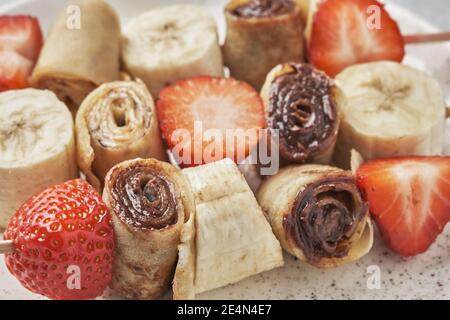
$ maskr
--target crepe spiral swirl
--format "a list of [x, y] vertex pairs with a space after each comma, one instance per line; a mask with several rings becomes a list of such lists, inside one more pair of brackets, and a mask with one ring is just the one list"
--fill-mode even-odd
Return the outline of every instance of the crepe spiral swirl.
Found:
[[103, 199], [111, 214], [115, 233], [116, 249], [113, 264], [112, 289], [121, 296], [132, 299], [157, 299], [168, 289], [172, 280], [178, 254], [178, 247], [184, 223], [194, 215], [194, 197], [187, 181], [180, 171], [169, 163], [152, 159], [135, 159], [122, 162], [114, 166], [107, 174], [103, 194]]
[[154, 168], [137, 165], [128, 168], [117, 177], [112, 188], [112, 197], [114, 200], [116, 210], [122, 220], [136, 228], [152, 229], [161, 229], [177, 222], [177, 201], [173, 184], [166, 175], [155, 170]]
[[269, 75], [266, 81], [265, 89], [266, 115], [269, 128], [279, 133], [279, 141], [280, 155], [286, 162], [297, 163], [311, 162], [328, 163], [336, 142], [339, 125], [339, 105], [342, 97], [330, 78], [323, 73], [306, 64], [289, 63], [276, 67]]
[[291, 214], [286, 218], [284, 222], [286, 230], [291, 234], [297, 244], [302, 250], [307, 258], [312, 260], [324, 257], [342, 257], [347, 255], [350, 249], [348, 245], [351, 238], [356, 231], [360, 221], [364, 218], [367, 212], [367, 205], [363, 202], [360, 194], [357, 188], [353, 177], [342, 175], [335, 175], [331, 177], [325, 177], [308, 185], [298, 194]]
[[373, 242], [373, 231], [369, 216], [368, 206], [363, 200], [351, 172], [329, 166], [319, 165], [293, 165], [281, 169], [279, 173], [267, 179], [262, 185], [258, 193], [257, 198], [283, 248], [296, 257], [318, 267], [334, 267], [361, 258], [370, 250]]
[[146, 158], [152, 157], [163, 160], [165, 155], [160, 137], [159, 130], [155, 113], [153, 99], [146, 87], [139, 79], [135, 81], [117, 81], [102, 85], [91, 93], [83, 102], [77, 114], [76, 125], [78, 142], [78, 158], [81, 169], [86, 175], [89, 181], [99, 188], [101, 187], [101, 182], [110, 168], [116, 164], [122, 161], [139, 157]]

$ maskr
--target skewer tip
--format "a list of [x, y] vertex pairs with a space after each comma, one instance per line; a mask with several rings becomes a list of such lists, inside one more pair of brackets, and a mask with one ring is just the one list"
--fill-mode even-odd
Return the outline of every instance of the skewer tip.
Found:
[[14, 247], [13, 242], [12, 240], [0, 240], [0, 254], [9, 253], [14, 251]]

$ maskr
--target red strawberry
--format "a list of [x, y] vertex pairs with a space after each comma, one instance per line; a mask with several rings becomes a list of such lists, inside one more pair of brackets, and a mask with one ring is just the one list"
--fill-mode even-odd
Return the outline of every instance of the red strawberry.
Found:
[[33, 67], [33, 62], [22, 56], [13, 51], [7, 50], [0, 50], [0, 92], [13, 89], [19, 89], [27, 87], [29, 83], [28, 79]]
[[[157, 108], [158, 117], [163, 136], [168, 146], [173, 152], [181, 165], [186, 166], [198, 165], [222, 159], [226, 157], [230, 158], [237, 162], [245, 159], [256, 145], [260, 136], [260, 129], [265, 127], [264, 109], [262, 101], [257, 91], [248, 84], [231, 78], [226, 78], [203, 76], [180, 81], [173, 85], [165, 88], [160, 93]], [[241, 135], [236, 131], [225, 131], [228, 130], [241, 130]], [[209, 133], [217, 134], [213, 137], [207, 135]], [[216, 129], [216, 133], [209, 129]]]
[[397, 24], [389, 15], [381, 4], [375, 0], [324, 0], [318, 4], [317, 11], [314, 16], [311, 30], [309, 48], [309, 60], [316, 67], [333, 77], [347, 67], [354, 64], [384, 60], [389, 60], [401, 62], [404, 56], [404, 41]]
[[[72, 180], [65, 183], [53, 186], [30, 198], [10, 219], [5, 235], [5, 240], [13, 240], [15, 251], [6, 255], [6, 263], [9, 270], [21, 283], [26, 288], [36, 293], [41, 294], [53, 299], [85, 299], [94, 298], [101, 295], [111, 280], [113, 247], [114, 247], [113, 232], [108, 211], [100, 196], [93, 187], [83, 180]], [[77, 286], [76, 275], [80, 276], [79, 281], [80, 287]]]
[[370, 210], [377, 223], [385, 242], [395, 251], [404, 256], [412, 256], [426, 251], [435, 240], [450, 219], [450, 157], [403, 157], [370, 161], [362, 165], [357, 172], [357, 185], [362, 189], [366, 199], [369, 203]]
[[[35, 62], [37, 59], [43, 44], [43, 35], [37, 18], [29, 16], [17, 15], [19, 16], [0, 16], [0, 49], [6, 49], [13, 50], [30, 60]], [[1, 62], [2, 66], [3, 62]]]

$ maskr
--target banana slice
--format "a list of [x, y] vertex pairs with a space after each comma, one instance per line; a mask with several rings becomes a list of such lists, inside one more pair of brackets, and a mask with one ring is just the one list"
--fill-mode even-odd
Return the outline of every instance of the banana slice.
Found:
[[71, 114], [66, 106], [51, 92], [46, 90], [27, 89], [4, 92], [0, 94], [0, 224], [0, 228], [5, 228], [9, 217], [18, 209], [26, 199], [52, 185], [77, 177], [73, 122]]
[[337, 164], [344, 167], [348, 166], [351, 148], [357, 149], [365, 160], [384, 157], [407, 155], [441, 155], [443, 151], [445, 120], [445, 105], [442, 91], [437, 81], [418, 70], [393, 62], [375, 62], [349, 67], [336, 77], [336, 81], [347, 97], [347, 101], [342, 110], [341, 128], [339, 133], [335, 157]]
[[195, 223], [185, 224], [182, 234], [182, 242], [179, 247], [179, 260], [174, 281], [174, 299], [192, 299], [196, 294], [224, 286], [238, 281], [249, 276], [284, 265], [281, 248], [244, 178], [233, 161], [226, 159], [198, 167], [183, 170], [189, 181], [194, 193], [196, 204], [196, 212]]
[[223, 76], [223, 65], [221, 51], [218, 40], [218, 34], [216, 24], [213, 18], [197, 6], [180, 4], [156, 9], [143, 14], [134, 19], [126, 26], [122, 40], [122, 56], [127, 70], [135, 77], [142, 79], [147, 85], [153, 96], [158, 97], [159, 90], [177, 80], [199, 75]]

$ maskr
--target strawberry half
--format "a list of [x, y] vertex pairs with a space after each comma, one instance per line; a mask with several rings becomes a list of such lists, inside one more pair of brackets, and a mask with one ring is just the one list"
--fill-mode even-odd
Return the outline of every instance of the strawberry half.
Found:
[[398, 158], [375, 160], [363, 164], [357, 171], [357, 182], [369, 204], [370, 210], [386, 243], [395, 251], [403, 256], [414, 256], [427, 250], [443, 230], [446, 224], [450, 219], [450, 157], [404, 157]]
[[[30, 16], [17, 15], [19, 16], [0, 16], [0, 49], [6, 49], [15, 51], [26, 58], [34, 62], [36, 61], [38, 57], [43, 44], [43, 35], [37, 18]], [[4, 63], [0, 61], [2, 65]]]
[[185, 80], [182, 80], [171, 86], [164, 88], [160, 93], [157, 108], [158, 117], [163, 137], [180, 164], [185, 167], [198, 165], [219, 160], [227, 157], [239, 162], [247, 157], [258, 142], [261, 134], [260, 130], [265, 127], [264, 109], [262, 101], [257, 91], [247, 83], [230, 78], [200, 76]]
[[30, 198], [11, 218], [4, 236], [5, 240], [13, 240], [15, 252], [6, 254], [6, 264], [9, 270], [21, 283], [25, 288], [53, 299], [85, 299], [94, 298], [101, 295], [111, 280], [112, 268], [112, 258], [114, 246], [113, 231], [107, 209], [96, 190], [86, 182], [82, 180], [72, 180], [65, 183], [53, 186]]
[[404, 41], [397, 24], [378, 1], [374, 0], [324, 0], [319, 3], [312, 22], [309, 46], [309, 60], [315, 67], [324, 71], [329, 75], [333, 77], [349, 66], [360, 63], [384, 60], [389, 60], [401, 62], [404, 56]]
[[33, 68], [33, 62], [13, 51], [9, 50], [0, 50], [0, 92], [13, 89], [19, 89], [27, 87], [29, 84], [29, 80], [28, 80]]

